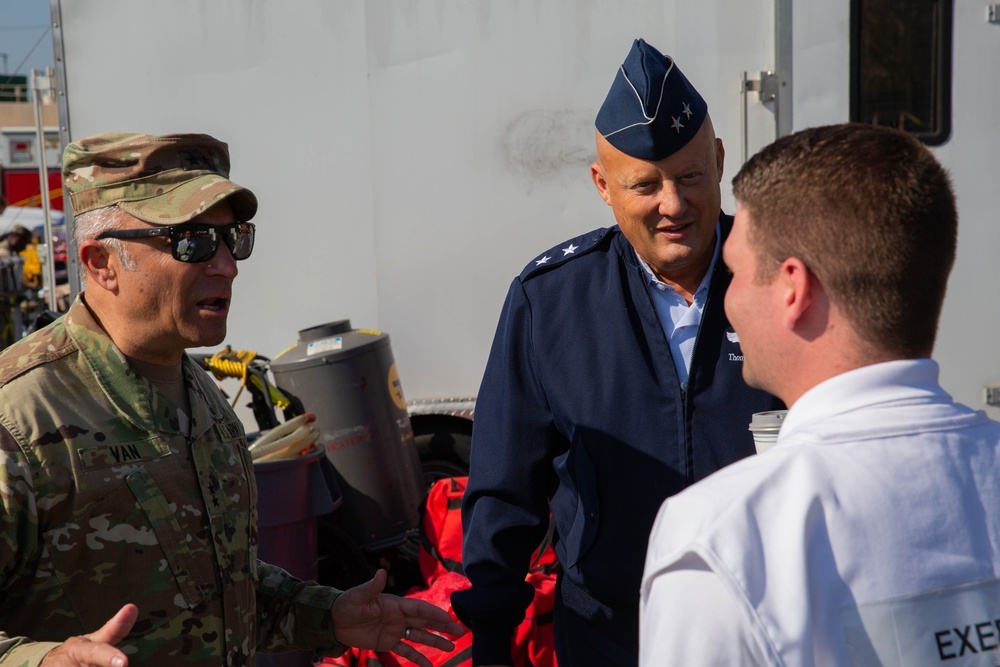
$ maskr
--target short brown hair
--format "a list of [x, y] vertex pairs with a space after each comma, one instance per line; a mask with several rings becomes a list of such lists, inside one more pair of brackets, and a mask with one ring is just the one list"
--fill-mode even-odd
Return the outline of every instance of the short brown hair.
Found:
[[748, 235], [759, 257], [761, 278], [769, 280], [780, 263], [791, 256], [800, 259], [820, 281], [837, 307], [844, 312], [861, 338], [875, 348], [906, 358], [928, 357], [932, 352], [949, 273], [954, 261], [957, 242], [957, 209], [949, 176], [930, 151], [912, 136], [890, 128], [864, 124], [843, 124], [807, 129], [779, 139], [746, 162], [733, 181], [735, 198], [753, 219]]

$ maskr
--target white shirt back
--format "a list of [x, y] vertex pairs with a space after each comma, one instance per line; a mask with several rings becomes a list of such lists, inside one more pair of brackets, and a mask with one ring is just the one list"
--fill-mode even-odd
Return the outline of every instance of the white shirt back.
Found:
[[776, 445], [763, 454], [731, 465], [665, 502], [652, 531], [642, 585], [640, 654], [642, 665], [714, 665], [737, 664], [810, 665], [1000, 665], [1000, 424], [954, 401], [938, 386], [936, 362], [920, 360], [883, 363], [837, 376], [811, 389], [789, 410]]

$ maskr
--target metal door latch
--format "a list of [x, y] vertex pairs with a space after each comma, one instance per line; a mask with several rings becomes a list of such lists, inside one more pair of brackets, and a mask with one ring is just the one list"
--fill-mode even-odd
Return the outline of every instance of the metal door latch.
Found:
[[991, 4], [986, 6], [987, 21], [992, 24], [1000, 24], [1000, 4]]

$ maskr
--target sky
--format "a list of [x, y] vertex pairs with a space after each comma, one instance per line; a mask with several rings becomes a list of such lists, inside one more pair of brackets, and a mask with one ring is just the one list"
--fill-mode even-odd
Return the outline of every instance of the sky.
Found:
[[30, 76], [32, 69], [42, 69], [53, 66], [54, 62], [51, 37], [49, 0], [0, 0], [0, 78], [4, 75], [23, 75]]

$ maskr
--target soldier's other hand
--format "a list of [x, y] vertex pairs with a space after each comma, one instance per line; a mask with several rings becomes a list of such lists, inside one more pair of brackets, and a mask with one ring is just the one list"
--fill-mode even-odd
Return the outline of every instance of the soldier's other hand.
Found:
[[70, 638], [44, 656], [39, 667], [127, 667], [128, 660], [125, 654], [114, 646], [129, 633], [138, 616], [138, 608], [133, 604], [126, 604], [106, 623], [98, 630], [89, 634]]
[[423, 644], [446, 652], [454, 649], [454, 644], [437, 633], [442, 632], [456, 637], [465, 634], [464, 627], [453, 621], [449, 613], [425, 601], [382, 593], [388, 575], [381, 568], [370, 581], [347, 590], [337, 598], [331, 610], [335, 637], [341, 644], [383, 652], [390, 651], [423, 667], [431, 667], [431, 662], [417, 650], [413, 644]]

